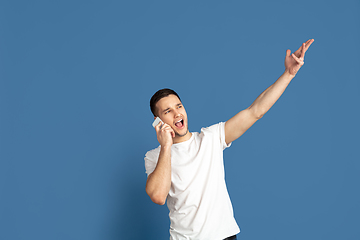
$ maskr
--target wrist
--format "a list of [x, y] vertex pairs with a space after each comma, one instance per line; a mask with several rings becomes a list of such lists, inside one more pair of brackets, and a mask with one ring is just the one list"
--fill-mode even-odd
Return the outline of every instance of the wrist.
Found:
[[161, 149], [166, 150], [171, 150], [171, 148], [172, 144], [162, 144], [161, 147]]
[[290, 80], [291, 80], [297, 75], [295, 74], [291, 74], [286, 68], [283, 74], [284, 77]]

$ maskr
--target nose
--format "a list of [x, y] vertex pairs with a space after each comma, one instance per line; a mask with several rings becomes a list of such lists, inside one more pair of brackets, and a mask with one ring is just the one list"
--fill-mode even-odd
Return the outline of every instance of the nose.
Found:
[[175, 111], [174, 109], [174, 115], [175, 117], [180, 116], [180, 112], [176, 109]]

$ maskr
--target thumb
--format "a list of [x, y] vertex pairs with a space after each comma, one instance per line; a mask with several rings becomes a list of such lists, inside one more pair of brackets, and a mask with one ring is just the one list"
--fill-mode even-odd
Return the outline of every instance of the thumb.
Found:
[[292, 51], [288, 49], [287, 51], [286, 49], [286, 57], [290, 57], [291, 52]]

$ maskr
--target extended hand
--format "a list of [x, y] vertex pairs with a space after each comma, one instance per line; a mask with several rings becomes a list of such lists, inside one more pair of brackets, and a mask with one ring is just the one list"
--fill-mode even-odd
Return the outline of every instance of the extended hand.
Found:
[[291, 54], [291, 50], [288, 49], [286, 52], [285, 63], [285, 71], [289, 72], [291, 75], [295, 76], [298, 71], [304, 63], [304, 59], [305, 53], [313, 42], [314, 42], [314, 39], [309, 39], [309, 40], [302, 44], [302, 45], [298, 50]]

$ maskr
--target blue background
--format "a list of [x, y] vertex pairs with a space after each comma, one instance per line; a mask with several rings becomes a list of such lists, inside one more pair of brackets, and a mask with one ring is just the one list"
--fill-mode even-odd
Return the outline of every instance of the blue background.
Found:
[[173, 88], [180, 94], [187, 111], [191, 131], [228, 119], [251, 104], [255, 98], [284, 72], [285, 49], [297, 50], [303, 42], [310, 38], [316, 39], [305, 56], [305, 64], [283, 95], [270, 111], [224, 153], [225, 157], [226, 178], [237, 221], [241, 229], [239, 239], [247, 240], [316, 239], [360, 239], [360, 197], [359, 128], [360, 4], [359, 0], [331, 1], [311, 0], [299, 1], [51, 1], [17, 1], [1, 0], [0, 6], [0, 240], [62, 240], [169, 239], [168, 207], [153, 204], [145, 192], [146, 177], [143, 158], [147, 151], [158, 146], [155, 133], [151, 125], [153, 118], [149, 109], [149, 99], [156, 90], [166, 87]]

